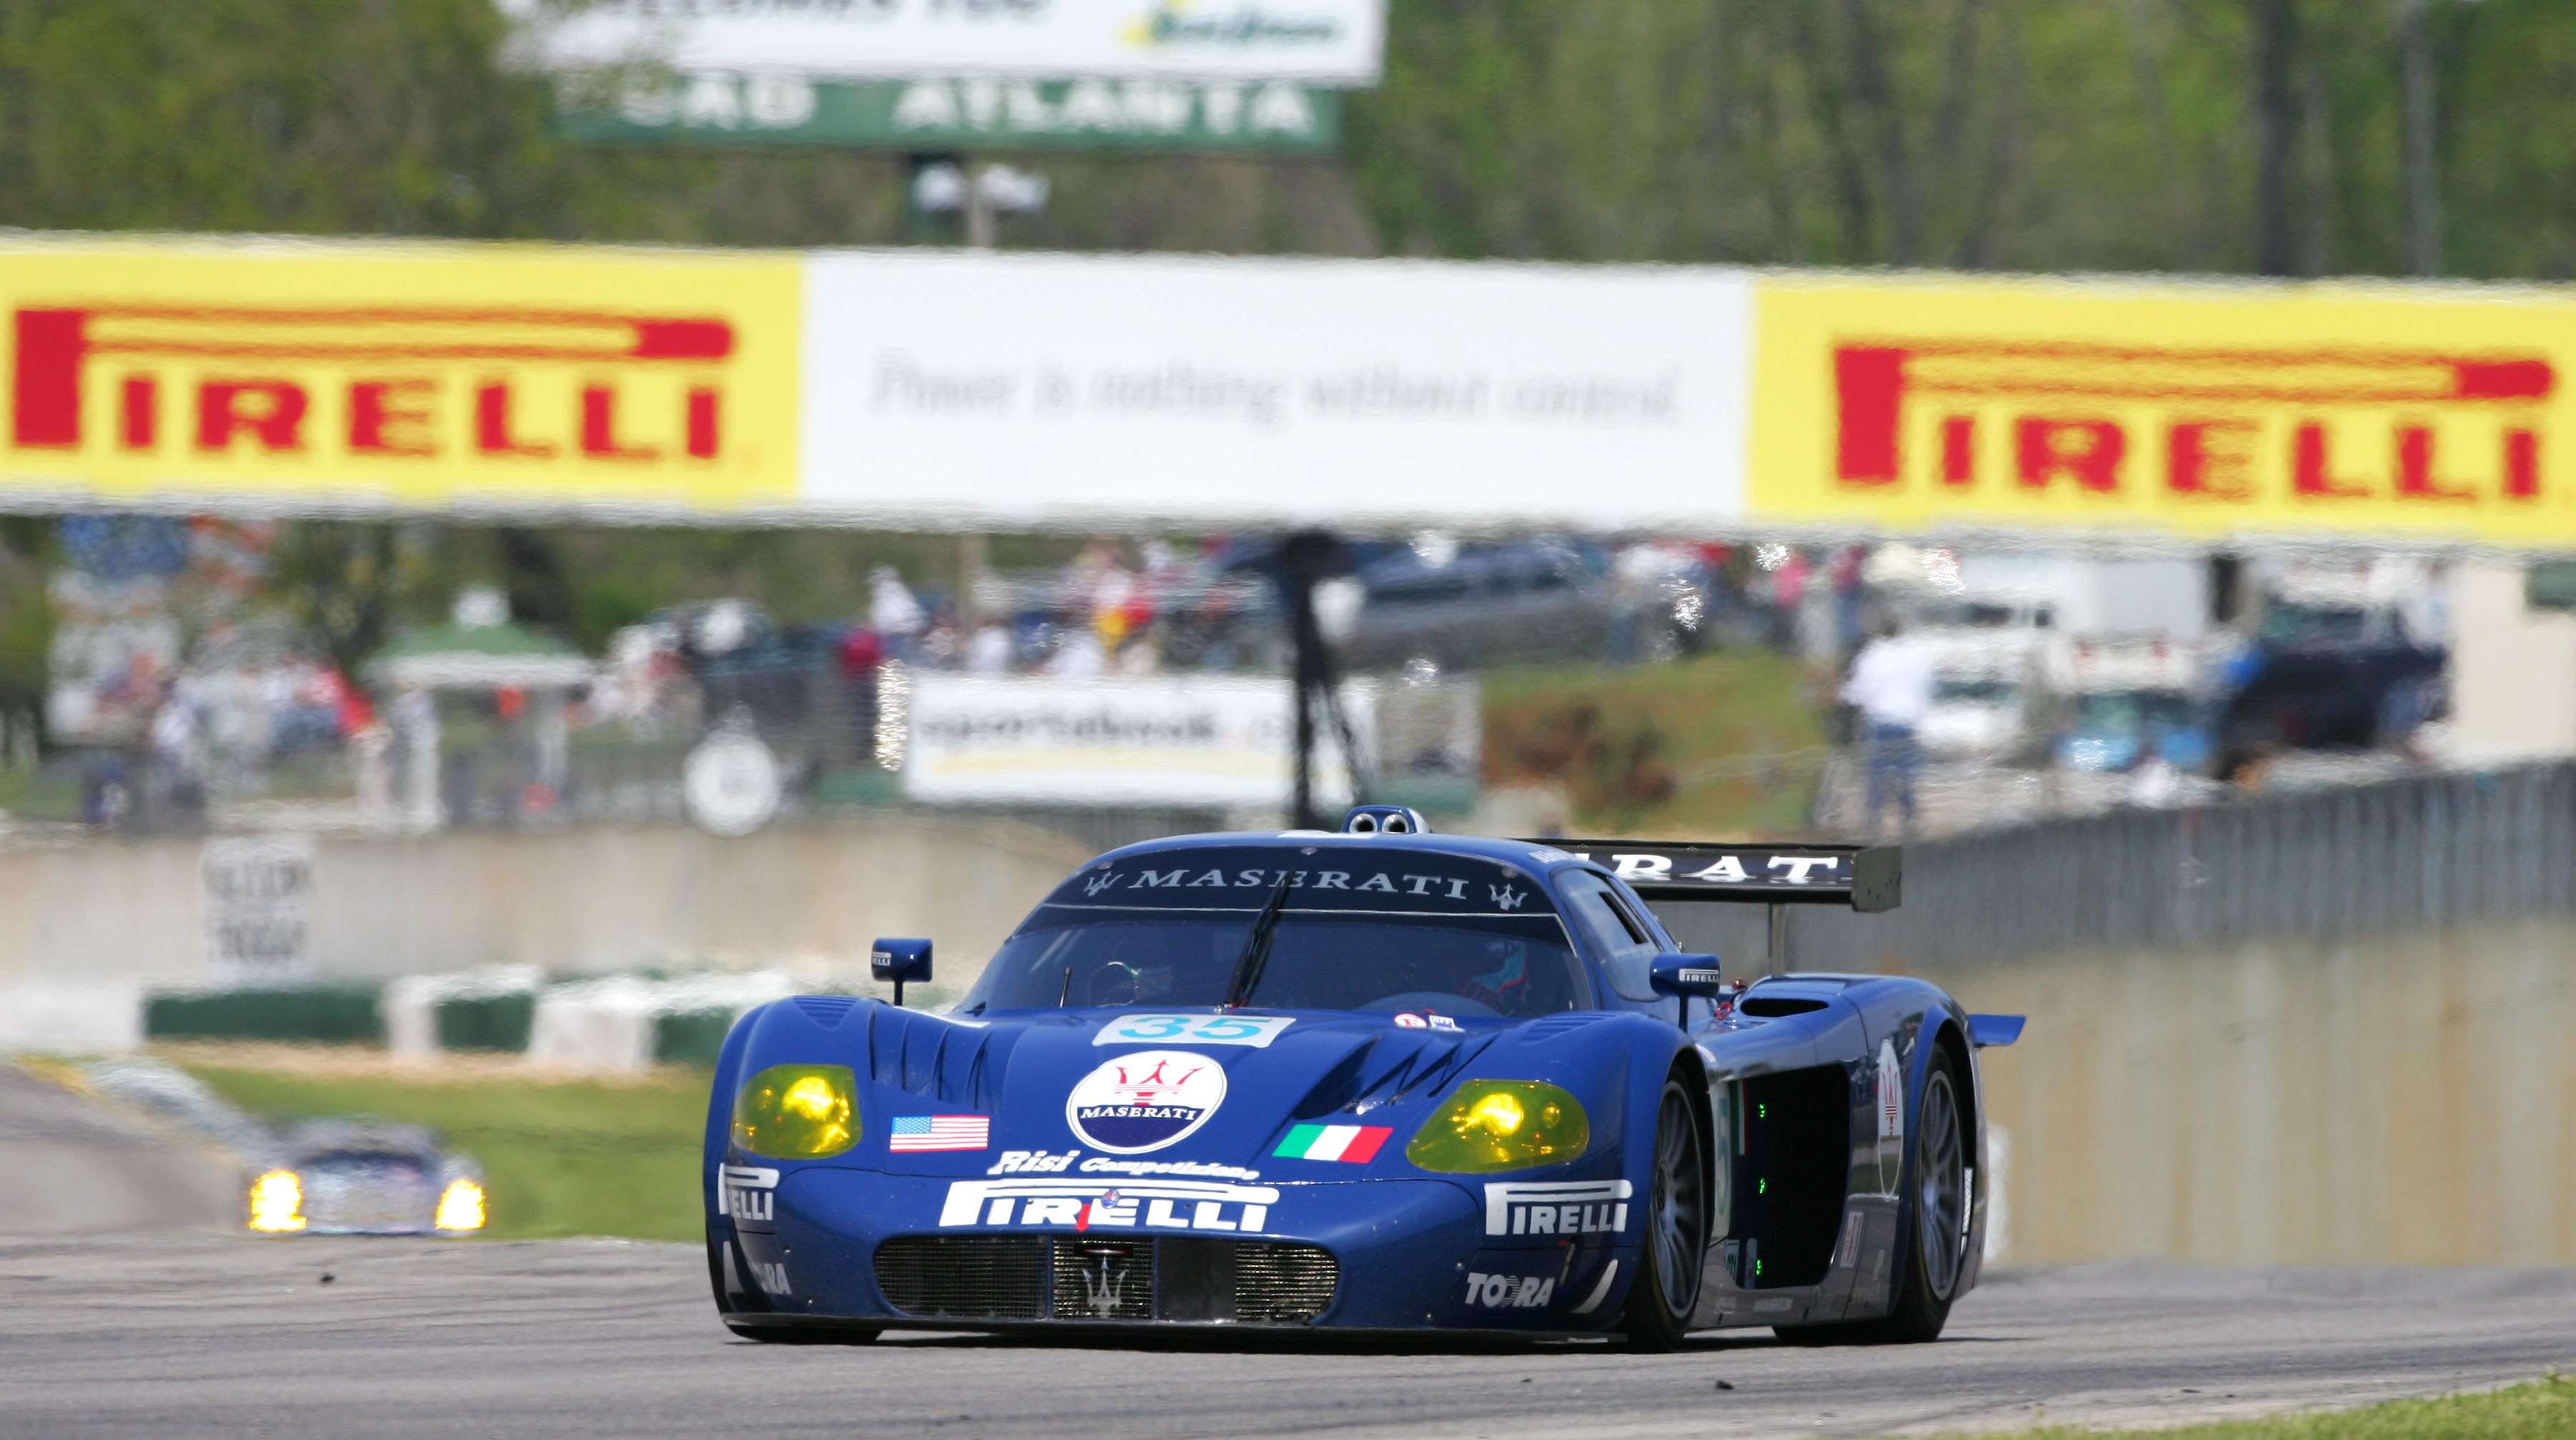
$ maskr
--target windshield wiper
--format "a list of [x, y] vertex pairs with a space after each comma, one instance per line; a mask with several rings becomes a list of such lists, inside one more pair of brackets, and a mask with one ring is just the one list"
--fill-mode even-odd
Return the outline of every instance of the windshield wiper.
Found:
[[1255, 922], [1234, 971], [1224, 1009], [1237, 1009], [1245, 1005], [1257, 985], [1268, 957], [1278, 921], [1284, 911], [1296, 872], [1284, 869], [1281, 878]]

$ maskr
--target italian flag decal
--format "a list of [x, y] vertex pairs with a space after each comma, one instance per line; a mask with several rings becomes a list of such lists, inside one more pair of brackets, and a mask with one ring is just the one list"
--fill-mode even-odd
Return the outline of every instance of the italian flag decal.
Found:
[[1338, 1125], [1299, 1124], [1293, 1127], [1273, 1153], [1281, 1157], [1356, 1163], [1368, 1163], [1392, 1133], [1390, 1128]]

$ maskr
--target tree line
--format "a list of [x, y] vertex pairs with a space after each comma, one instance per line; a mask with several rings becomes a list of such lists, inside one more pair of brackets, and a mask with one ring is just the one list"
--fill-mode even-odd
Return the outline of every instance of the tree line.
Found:
[[[1046, 215], [1006, 222], [1002, 244], [1030, 247], [1482, 256], [1564, 260], [2551, 278], [2576, 275], [2576, 7], [2559, 0], [1393, 0], [1383, 84], [1351, 97], [1343, 155], [1328, 160], [1041, 155], [1057, 197]], [[907, 235], [900, 156], [828, 152], [717, 152], [581, 147], [549, 134], [550, 85], [502, 64], [507, 25], [488, 0], [0, 0], [0, 224], [33, 228], [252, 231], [771, 245], [900, 243]]]
[[[1048, 212], [1005, 222], [999, 241], [1013, 247], [1985, 269], [2407, 275], [2546, 280], [2576, 277], [2576, 3], [2532, 0], [1391, 0], [1384, 83], [1350, 97], [1342, 155], [1326, 159], [1042, 155], [1016, 158], [1053, 179]], [[908, 237], [902, 156], [835, 152], [584, 147], [550, 133], [551, 85], [503, 63], [508, 27], [489, 0], [0, 0], [0, 225], [33, 229], [207, 231], [768, 245], [896, 244]], [[342, 651], [364, 648], [401, 614], [434, 611], [460, 573], [506, 578], [524, 614], [593, 639], [686, 582], [750, 586], [792, 616], [845, 606], [862, 549], [937, 569], [952, 549], [918, 540], [632, 533], [614, 547], [550, 530], [394, 539], [377, 526], [299, 526], [279, 558], [280, 592]], [[0, 523], [0, 702], [41, 687], [46, 526]]]

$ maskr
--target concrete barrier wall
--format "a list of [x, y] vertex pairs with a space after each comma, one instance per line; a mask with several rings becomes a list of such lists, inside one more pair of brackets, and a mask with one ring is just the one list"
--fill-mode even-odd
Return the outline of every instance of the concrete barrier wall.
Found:
[[[719, 839], [685, 827], [598, 827], [558, 832], [455, 832], [409, 837], [326, 836], [315, 844], [308, 920], [313, 974], [366, 979], [521, 962], [560, 972], [646, 965], [832, 959], [864, 966], [869, 940], [882, 934], [927, 935], [939, 941], [941, 987], [955, 993], [1042, 894], [1087, 855], [1076, 844], [1032, 827], [997, 821], [895, 814], [861, 824], [784, 826], [741, 839]], [[208, 981], [202, 839], [0, 845], [0, 992]]]
[[[2218, 1263], [2338, 1262], [2576, 1264], [2576, 919], [2547, 916], [2350, 936], [2070, 951], [1986, 964], [1952, 957], [1914, 967], [1976, 1009], [2029, 1014], [2024, 1042], [1985, 1056], [1988, 1118], [2007, 1135], [2005, 1264], [2148, 1257]], [[894, 816], [859, 826], [792, 827], [730, 841], [675, 827], [321, 840], [314, 855], [313, 956], [320, 973], [363, 979], [519, 962], [557, 971], [696, 961], [836, 959], [855, 970], [877, 934], [930, 934], [941, 943], [940, 988], [954, 995], [1033, 901], [1083, 857], [1079, 846], [1026, 826], [951, 818]], [[206, 979], [199, 841], [168, 840], [0, 849], [0, 1047], [24, 1028], [67, 1048], [112, 1049], [133, 1013], [98, 997]], [[1874, 958], [1816, 944], [1797, 954], [1801, 967], [1868, 967]], [[90, 1017], [119, 1016], [89, 1041], [72, 1033]]]
[[2576, 923], [2544, 919], [2319, 943], [2272, 941], [2202, 951], [2126, 950], [1918, 970], [1979, 1011], [2027, 1012], [2032, 1023], [2021, 1044], [1984, 1055], [1988, 1119], [2008, 1134], [2006, 1263], [2020, 1265], [2137, 1257], [2229, 1264], [2363, 1263], [2576, 1264]]

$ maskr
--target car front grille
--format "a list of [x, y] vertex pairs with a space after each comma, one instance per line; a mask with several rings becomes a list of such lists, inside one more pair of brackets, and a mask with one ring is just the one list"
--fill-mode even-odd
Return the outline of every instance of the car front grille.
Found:
[[877, 1280], [891, 1305], [909, 1314], [963, 1318], [1042, 1319], [1048, 1263], [1045, 1237], [981, 1236], [915, 1236], [898, 1238], [880, 1246], [875, 1261]]
[[1330, 1306], [1339, 1277], [1332, 1254], [1316, 1246], [1275, 1242], [1190, 1239], [972, 1235], [895, 1237], [879, 1245], [874, 1264], [879, 1285], [891, 1307], [911, 1317], [964, 1319], [1048, 1319], [1083, 1322], [1147, 1321], [1295, 1325], [1311, 1323]]

